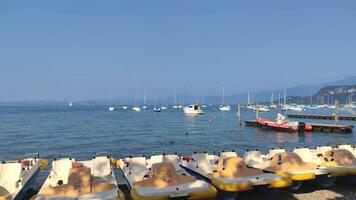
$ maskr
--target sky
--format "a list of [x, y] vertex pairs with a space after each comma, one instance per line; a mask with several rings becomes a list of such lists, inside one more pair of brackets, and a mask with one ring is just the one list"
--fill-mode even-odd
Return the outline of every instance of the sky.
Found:
[[356, 1], [352, 0], [332, 1], [328, 0], [292, 0], [256, 1], [252, 0], [240, 1], [181, 0], [123, 1], [58, 0], [50, 1], [0, 1], [0, 101], [69, 100], [86, 100], [117, 99], [141, 95], [145, 90], [148, 96], [162, 96], [182, 91], [185, 85], [191, 95], [212, 95], [221, 93], [221, 87], [225, 87], [225, 94], [230, 95], [248, 91], [283, 88], [307, 84], [315, 84], [339, 79], [356, 74]]

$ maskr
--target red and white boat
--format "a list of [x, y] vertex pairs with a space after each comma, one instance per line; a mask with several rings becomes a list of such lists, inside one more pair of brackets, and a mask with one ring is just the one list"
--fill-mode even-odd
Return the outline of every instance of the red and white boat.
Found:
[[293, 132], [302, 131], [307, 132], [312, 131], [312, 125], [308, 123], [293, 121], [287, 121], [283, 115], [279, 113], [277, 114], [277, 118], [276, 120], [272, 120], [264, 118], [258, 118], [257, 121], [261, 127], [277, 130], [289, 132]]

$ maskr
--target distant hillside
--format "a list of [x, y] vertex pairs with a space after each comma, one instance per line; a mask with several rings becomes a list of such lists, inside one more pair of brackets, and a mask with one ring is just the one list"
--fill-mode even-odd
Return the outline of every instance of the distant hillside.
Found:
[[317, 93], [312, 96], [303, 96], [305, 97], [297, 96], [288, 96], [287, 101], [287, 103], [294, 103], [311, 104], [309, 103], [318, 104], [334, 104], [336, 100], [339, 101], [340, 104], [344, 104], [356, 101], [356, 84], [354, 85], [330, 86], [327, 86], [320, 89]]

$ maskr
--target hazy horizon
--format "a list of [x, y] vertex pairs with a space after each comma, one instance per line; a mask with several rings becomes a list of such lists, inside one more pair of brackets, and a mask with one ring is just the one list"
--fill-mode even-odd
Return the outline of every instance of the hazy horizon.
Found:
[[188, 90], [188, 94], [192, 96], [220, 95], [223, 86], [226, 96], [251, 91], [272, 90], [333, 81], [356, 75], [356, 37], [356, 1], [335, 2], [317, 1], [285, 1], [261, 2], [247, 1], [243, 2], [229, 1], [220, 2], [212, 1], [158, 1], [154, 3], [146, 1], [124, 2], [111, 1], [97, 2], [63, 0], [54, 2], [34, 1], [28, 2], [14, 1], [0, 2], [0, 70], [0, 102], [8, 101], [28, 101], [99, 100], [128, 98], [132, 99], [135, 95], [141, 98], [145, 90], [149, 97], [173, 96], [176, 89], [179, 94], [184, 93], [184, 85]]

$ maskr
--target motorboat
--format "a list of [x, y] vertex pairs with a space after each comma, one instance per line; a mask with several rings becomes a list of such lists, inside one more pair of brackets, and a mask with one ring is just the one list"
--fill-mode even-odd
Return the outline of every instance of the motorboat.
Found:
[[231, 110], [231, 106], [229, 105], [220, 105], [219, 110], [222, 111], [230, 111]]
[[71, 157], [57, 157], [52, 163], [52, 168], [49, 175], [37, 195], [35, 200], [46, 200], [69, 199], [91, 199], [120, 200], [124, 199], [123, 193], [119, 190], [114, 173], [111, 157], [104, 153], [97, 153], [91, 160], [81, 161], [77, 161]]
[[289, 187], [292, 183], [289, 179], [272, 173], [266, 173], [259, 169], [249, 168], [245, 163], [244, 159], [240, 157], [233, 151], [229, 152], [222, 152], [218, 155], [205, 153], [195, 153], [191, 156], [186, 156], [181, 158], [181, 165], [189, 173], [196, 175], [204, 180], [208, 181], [218, 189], [219, 199], [235, 199], [238, 193], [245, 191], [252, 190], [256, 187], [261, 188], [280, 188]]
[[127, 110], [128, 108], [128, 106], [127, 105], [123, 105], [122, 108], [123, 110]]
[[141, 110], [141, 108], [137, 106], [135, 106], [131, 109], [135, 112], [140, 112]]
[[30, 186], [34, 181], [40, 170], [45, 168], [47, 164], [47, 160], [40, 159], [39, 154], [35, 153], [36, 154], [28, 154], [22, 159], [18, 160], [14, 160], [2, 161], [0, 164], [0, 199], [4, 200], [19, 199], [24, 199], [26, 194], [30, 187]]
[[187, 114], [203, 114], [204, 112], [200, 107], [198, 104], [193, 104], [188, 106], [187, 106], [183, 108], [184, 113]]
[[312, 131], [312, 125], [308, 123], [300, 122], [295, 121], [295, 122], [290, 121], [286, 120], [285, 116], [279, 113], [278, 112], [276, 120], [272, 120], [264, 118], [258, 118], [257, 121], [260, 127], [265, 128], [282, 131], [291, 132], [296, 132], [298, 131], [305, 132], [303, 131], [308, 132]]
[[108, 109], [110, 111], [115, 111], [115, 107], [113, 106], [109, 106]]
[[120, 167], [125, 178], [130, 192], [131, 198], [134, 200], [148, 200], [155, 199], [159, 200], [180, 199], [213, 199], [216, 195], [216, 189], [205, 181], [197, 179], [189, 174], [183, 169], [180, 167], [177, 155], [164, 155], [153, 155], [150, 159], [146, 159], [145, 156], [137, 157], [129, 157], [121, 160]]
[[250, 167], [263, 170], [268, 172], [272, 172], [281, 176], [289, 179], [293, 181], [291, 188], [297, 190], [295, 189], [299, 189], [304, 181], [314, 180], [319, 184], [324, 187], [331, 186], [335, 181], [335, 176], [344, 175], [343, 169], [339, 168], [324, 166], [321, 163], [316, 162], [318, 157], [313, 153], [305, 148], [297, 149], [291, 152], [288, 152], [281, 148], [271, 148], [266, 155], [257, 150], [250, 151], [246, 151], [244, 155], [244, 159], [247, 165]]
[[260, 106], [254, 105], [247, 105], [246, 108], [252, 111], [257, 112], [257, 110], [260, 112], [270, 112], [270, 110], [267, 106], [259, 105]]
[[155, 112], [161, 112], [161, 109], [158, 107], [154, 107], [153, 110]]

